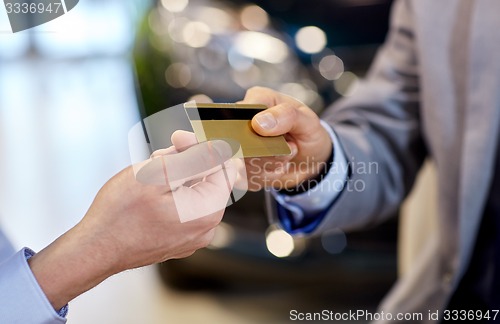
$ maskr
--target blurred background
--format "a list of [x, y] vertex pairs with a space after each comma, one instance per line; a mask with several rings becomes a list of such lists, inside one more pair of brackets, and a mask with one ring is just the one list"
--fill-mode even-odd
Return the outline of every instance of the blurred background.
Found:
[[[209, 0], [82, 0], [74, 9], [56, 20], [27, 31], [11, 34], [5, 10], [0, 10], [0, 214], [0, 224], [17, 249], [26, 246], [40, 250], [81, 219], [100, 187], [114, 174], [130, 163], [127, 135], [131, 127], [141, 119], [168, 107], [191, 100], [202, 102], [233, 102], [241, 99], [249, 86], [264, 85], [297, 97], [319, 113], [337, 98], [351, 95], [386, 35], [391, 0], [318, 0], [313, 3], [296, 0], [215, 1]], [[294, 238], [267, 223], [262, 193], [248, 193], [242, 200], [229, 208], [211, 246], [186, 259], [126, 272], [109, 279], [95, 289], [79, 297], [70, 304], [70, 323], [231, 323], [286, 322], [291, 309], [306, 311], [365, 309], [373, 311], [396, 279], [398, 226], [397, 218], [374, 228], [352, 233], [336, 230], [313, 239]]]

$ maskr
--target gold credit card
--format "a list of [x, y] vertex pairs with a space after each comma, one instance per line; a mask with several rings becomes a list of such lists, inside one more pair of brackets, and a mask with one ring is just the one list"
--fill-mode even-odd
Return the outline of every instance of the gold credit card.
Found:
[[184, 105], [185, 110], [198, 141], [201, 142], [218, 139], [226, 140], [230, 143], [237, 143], [241, 148], [244, 157], [256, 157], [277, 156], [290, 155], [291, 151], [283, 136], [278, 136], [266, 137], [258, 135], [251, 127], [251, 119], [258, 113], [268, 108], [264, 105], [252, 104], [215, 103], [205, 104], [190, 102]]

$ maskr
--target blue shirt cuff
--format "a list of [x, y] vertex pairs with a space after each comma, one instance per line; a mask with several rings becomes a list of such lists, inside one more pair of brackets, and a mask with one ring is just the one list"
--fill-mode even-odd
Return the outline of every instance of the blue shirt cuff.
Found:
[[282, 228], [288, 233], [293, 235], [300, 234], [309, 234], [313, 232], [325, 217], [329, 209], [326, 209], [316, 215], [304, 217], [298, 223], [296, 220], [288, 209], [281, 205], [277, 203], [277, 214]]
[[63, 307], [59, 312], [56, 312], [48, 300], [33, 274], [27, 261], [35, 253], [28, 248], [24, 248], [0, 264], [0, 323], [42, 323], [53, 324], [66, 323], [65, 316], [67, 312], [67, 306]]

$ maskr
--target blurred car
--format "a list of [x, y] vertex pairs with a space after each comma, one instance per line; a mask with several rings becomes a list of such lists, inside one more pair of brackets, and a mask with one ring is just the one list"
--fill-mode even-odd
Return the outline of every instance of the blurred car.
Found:
[[[378, 46], [385, 38], [390, 0], [322, 0], [312, 7], [309, 2], [288, 0], [284, 1], [179, 1], [158, 1], [144, 18], [137, 35], [134, 53], [139, 103], [142, 117], [146, 117], [166, 108], [191, 100], [199, 102], [236, 102], [243, 97], [246, 89], [254, 85], [268, 86], [298, 98], [319, 113], [332, 101], [347, 94], [366, 71]], [[267, 221], [263, 192], [253, 193], [248, 192], [240, 201], [229, 207], [210, 247], [182, 260], [171, 260], [160, 265], [159, 270], [166, 285], [180, 289], [190, 289], [269, 285], [285, 287], [318, 286], [327, 289], [331, 287], [346, 294], [371, 293], [377, 301], [389, 288], [396, 278], [396, 255], [397, 223], [395, 219], [368, 230], [349, 233], [336, 230], [315, 238], [293, 238]]]

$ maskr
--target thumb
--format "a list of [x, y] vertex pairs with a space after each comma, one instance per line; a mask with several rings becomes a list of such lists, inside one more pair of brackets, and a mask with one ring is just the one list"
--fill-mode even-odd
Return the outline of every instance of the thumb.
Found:
[[315, 131], [314, 130], [316, 123], [313, 122], [317, 117], [310, 114], [309, 110], [301, 109], [295, 105], [287, 103], [281, 103], [273, 107], [267, 109], [255, 115], [252, 120], [252, 127], [258, 135], [267, 136], [275, 136], [289, 133], [295, 137], [310, 134]]

